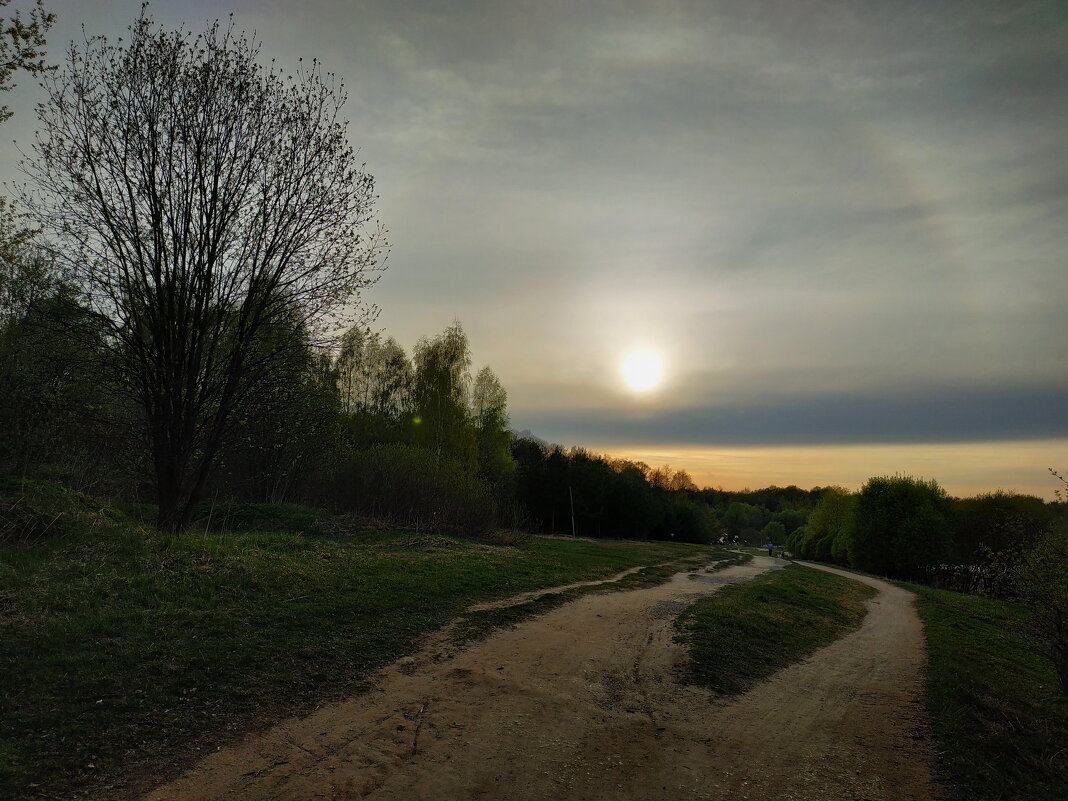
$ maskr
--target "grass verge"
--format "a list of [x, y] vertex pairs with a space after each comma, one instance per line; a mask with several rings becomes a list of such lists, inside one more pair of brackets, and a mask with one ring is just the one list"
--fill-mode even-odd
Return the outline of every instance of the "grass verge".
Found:
[[791, 563], [784, 569], [763, 574], [750, 582], [724, 587], [720, 592], [697, 601], [676, 619], [677, 640], [689, 648], [689, 658], [682, 670], [682, 679], [721, 694], [733, 694], [745, 691], [766, 677], [806, 656], [859, 626], [866, 612], [864, 602], [875, 594], [874, 589], [849, 579]]
[[939, 744], [939, 767], [946, 797], [955, 801], [1060, 801], [1068, 797], [1068, 699], [1059, 693], [1055, 674], [1027, 633], [1027, 611], [1018, 605], [910, 584], [902, 584], [918, 596], [918, 611], [924, 623], [929, 663], [926, 692], [932, 729]]
[[245, 731], [358, 690], [362, 676], [412, 650], [421, 634], [441, 626], [469, 605], [553, 585], [608, 577], [630, 567], [674, 560], [708, 550], [689, 545], [535, 538], [517, 547], [484, 544], [427, 534], [366, 532], [357, 537], [310, 536], [281, 532], [194, 533], [167, 538], [127, 523], [112, 522], [91, 532], [0, 546], [0, 797], [13, 799], [92, 796], [125, 797], [142, 789], [145, 775], [170, 776], [194, 758]]

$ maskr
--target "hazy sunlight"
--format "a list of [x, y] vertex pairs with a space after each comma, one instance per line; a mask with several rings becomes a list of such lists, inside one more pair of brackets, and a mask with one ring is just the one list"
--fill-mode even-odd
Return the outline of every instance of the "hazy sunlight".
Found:
[[646, 391], [660, 383], [662, 375], [660, 357], [651, 351], [643, 349], [631, 352], [625, 359], [621, 366], [621, 371], [628, 386], [634, 391]]

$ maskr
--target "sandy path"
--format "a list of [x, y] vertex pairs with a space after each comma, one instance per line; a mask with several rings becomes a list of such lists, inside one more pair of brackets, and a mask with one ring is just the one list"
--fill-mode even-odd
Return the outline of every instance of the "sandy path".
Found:
[[722, 773], [718, 781], [720, 793], [708, 797], [767, 799], [932, 799], [933, 752], [922, 695], [926, 659], [922, 624], [915, 610], [913, 594], [883, 581], [817, 565], [809, 566], [867, 583], [879, 592], [868, 604], [869, 612], [860, 628], [804, 660], [783, 670], [742, 697], [716, 711], [711, 724], [723, 733], [714, 740], [715, 763]]
[[711, 699], [705, 691], [675, 685], [672, 672], [682, 654], [672, 641], [674, 615], [697, 597], [714, 591], [728, 581], [746, 580], [777, 562], [760, 556], [751, 564], [693, 578], [683, 573], [661, 587], [585, 597], [445, 658], [438, 643], [380, 673], [371, 692], [279, 725], [209, 757], [176, 782], [148, 794], [148, 800], [281, 799], [515, 799], [804, 798], [929, 798], [929, 759], [922, 747], [922, 716], [915, 700], [923, 665], [922, 633], [907, 593], [871, 579], [880, 591], [862, 628], [729, 704]]

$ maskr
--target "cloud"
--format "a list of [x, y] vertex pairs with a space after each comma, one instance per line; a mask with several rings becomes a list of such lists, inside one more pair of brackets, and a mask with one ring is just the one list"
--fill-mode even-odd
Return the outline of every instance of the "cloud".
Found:
[[653, 412], [634, 408], [624, 411], [593, 409], [551, 411], [523, 410], [512, 415], [515, 427], [529, 429], [545, 439], [570, 444], [593, 441], [621, 448], [643, 445], [702, 447], [707, 446], [995, 442], [1068, 437], [1068, 380], [1008, 386], [976, 383], [968, 385], [888, 386], [863, 392], [800, 395], [772, 393], [743, 402], [710, 402], [701, 406], [659, 407]]
[[[1068, 210], [1068, 17], [1060, 0], [1007, 4], [998, 0], [927, 2], [753, 0], [499, 3], [308, 0], [300, 5], [241, 0], [235, 22], [258, 31], [265, 56], [286, 64], [314, 55], [343, 79], [350, 93], [351, 138], [377, 180], [382, 220], [391, 228], [391, 265], [372, 295], [387, 331], [408, 346], [459, 317], [471, 336], [477, 362], [491, 364], [508, 388], [516, 424], [575, 443], [609, 437], [631, 442], [942, 442], [1064, 435], [1055, 406], [1066, 399], [1058, 377], [1068, 363], [1063, 292]], [[657, 346], [672, 363], [672, 401], [635, 406], [613, 383], [621, 350]], [[101, 31], [116, 34], [137, 14], [138, 0], [104, 6], [54, 0], [61, 19], [53, 41]], [[165, 25], [185, 17], [192, 30], [217, 11], [205, 0], [154, 8]], [[24, 140], [29, 106], [16, 106], [7, 133]]]

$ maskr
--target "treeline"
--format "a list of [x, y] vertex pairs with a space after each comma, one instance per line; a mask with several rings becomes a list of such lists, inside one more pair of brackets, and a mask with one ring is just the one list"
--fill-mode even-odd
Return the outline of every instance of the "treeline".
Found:
[[838, 563], [855, 569], [952, 590], [1021, 602], [1028, 606], [1033, 633], [1056, 669], [1063, 691], [1068, 693], [1068, 517], [1064, 503], [1047, 504], [1039, 498], [1001, 491], [963, 499], [951, 499], [937, 482], [906, 476], [871, 477], [857, 494], [836, 486], [825, 490], [807, 522], [788, 537], [787, 546], [799, 557]]
[[1001, 491], [963, 499], [951, 498], [937, 482], [906, 476], [872, 477], [858, 493], [839, 487], [824, 488], [806, 524], [791, 532], [786, 545], [798, 557], [836, 563], [866, 571], [960, 591], [1002, 597], [1007, 591], [1015, 562], [1049, 531], [1063, 527], [1066, 521], [1062, 507], [1031, 496]]
[[[584, 535], [659, 537], [703, 541], [776, 535], [780, 509], [748, 510], [704, 498], [683, 474], [515, 439], [508, 429], [506, 392], [489, 368], [473, 372], [467, 339], [458, 323], [406, 353], [396, 342], [356, 325], [337, 343], [328, 340], [365, 310], [360, 294], [376, 281], [389, 246], [377, 217], [374, 179], [357, 160], [340, 121], [345, 93], [316, 67], [293, 74], [262, 65], [254, 38], [215, 22], [198, 35], [165, 30], [143, 11], [122, 41], [91, 37], [46, 84], [35, 145], [21, 164], [29, 179], [20, 217], [0, 208], [0, 476], [45, 478], [108, 497], [152, 504], [158, 530], [177, 533], [230, 501], [303, 501], [391, 524], [479, 534], [500, 526], [563, 532], [564, 487], [571, 530]], [[37, 73], [46, 19], [32, 16], [22, 33], [34, 33], [8, 66]]]
[[[219, 506], [234, 502], [302, 502], [356, 515], [379, 524], [478, 534], [500, 528], [597, 537], [648, 538], [698, 542], [782, 543], [786, 532], [802, 524], [814, 503], [812, 493], [793, 487], [738, 493], [698, 488], [686, 472], [593, 454], [582, 448], [567, 449], [509, 431], [506, 390], [490, 367], [473, 370], [469, 341], [459, 322], [416, 344], [410, 355], [394, 340], [356, 324], [328, 349], [315, 344], [298, 316], [280, 313], [260, 327], [249, 346], [241, 392], [221, 431], [208, 426], [194, 443], [198, 452], [215, 447], [213, 458], [189, 459], [186, 504], [182, 526], [211, 516]], [[26, 236], [7, 235], [0, 284], [0, 475], [48, 479], [95, 494], [161, 506], [162, 468], [178, 458], [159, 451], [169, 443], [125, 368], [130, 344], [118, 339], [75, 282]], [[212, 420], [210, 403], [200, 403], [199, 420]], [[205, 385], [216, 377], [202, 371], [194, 377]]]
[[[315, 347], [297, 322], [282, 320], [261, 330], [252, 350], [270, 354], [266, 368], [250, 382], [220, 439], [218, 453], [198, 490], [191, 519], [211, 513], [211, 506], [234, 501], [315, 503], [394, 525], [474, 533], [519, 520], [515, 501], [515, 468], [507, 425], [506, 392], [491, 369], [483, 368], [472, 376], [469, 343], [459, 323], [417, 343], [410, 357], [395, 341], [354, 326], [331, 351]], [[25, 249], [4, 260], [0, 288], [0, 475], [48, 479], [104, 496], [158, 504], [153, 454], [144, 432], [152, 427], [144, 409], [116, 378], [115, 347], [104, 324], [60, 271]]]
[[549, 445], [533, 437], [527, 436], [515, 439], [511, 450], [516, 463], [517, 497], [526, 514], [526, 525], [534, 531], [552, 534], [573, 534], [596, 537], [643, 538], [708, 543], [721, 540], [725, 531], [713, 509], [697, 498], [697, 487], [685, 471], [651, 467], [642, 462], [596, 455], [583, 448], [565, 449], [557, 445]]
[[528, 527], [539, 532], [604, 536], [639, 537], [710, 543], [761, 545], [768, 542], [783, 545], [789, 532], [804, 524], [821, 491], [818, 487], [809, 491], [793, 486], [733, 492], [714, 488], [699, 489], [686, 471], [663, 467], [654, 468], [643, 462], [594, 454], [585, 449], [550, 445], [530, 435], [516, 438], [512, 450], [517, 466], [518, 498], [526, 514]]
[[818, 487], [806, 491], [796, 486], [778, 487], [774, 485], [763, 489], [732, 492], [720, 489], [707, 488], [697, 492], [697, 498], [713, 508], [723, 523], [726, 534], [724, 542], [760, 546], [770, 543], [781, 546], [785, 543], [788, 534], [804, 524], [823, 491]]
[[[417, 343], [410, 356], [395, 340], [358, 326], [348, 331], [332, 351], [314, 347], [298, 324], [275, 324], [259, 337], [257, 349], [273, 352], [269, 367], [248, 390], [222, 443], [215, 468], [205, 479], [193, 519], [211, 514], [214, 506], [235, 501], [312, 503], [391, 525], [480, 534], [498, 527], [595, 537], [646, 538], [699, 542], [783, 543], [786, 531], [802, 524], [815, 501], [811, 492], [792, 487], [736, 493], [698, 488], [685, 471], [593, 454], [582, 448], [567, 449], [509, 431], [506, 391], [490, 367], [473, 372], [469, 341], [459, 323]], [[2, 282], [4, 316], [0, 325], [0, 469], [4, 474], [45, 478], [102, 495], [156, 503], [151, 460], [142, 432], [147, 425], [142, 409], [112, 379], [107, 332], [70, 284], [44, 260], [23, 260], [19, 271], [8, 269]]]
[[[262, 332], [254, 349], [271, 353], [270, 366], [248, 389], [222, 442], [214, 469], [206, 476], [191, 520], [213, 515], [213, 508], [233, 502], [301, 502], [324, 506], [386, 525], [480, 534], [500, 527], [579, 536], [758, 543], [802, 522], [812, 502], [807, 491], [791, 488], [740, 493], [698, 488], [685, 471], [593, 454], [582, 448], [567, 449], [509, 431], [506, 391], [490, 367], [473, 372], [469, 341], [459, 323], [417, 343], [410, 356], [396, 341], [356, 325], [330, 351], [314, 347], [298, 324], [281, 322]], [[108, 361], [114, 358], [107, 331], [71, 285], [43, 259], [25, 259], [9, 259], [1, 284], [3, 317], [0, 326], [0, 472], [7, 475], [50, 479], [88, 492], [152, 504], [157, 502], [143, 409], [123, 392]]]

